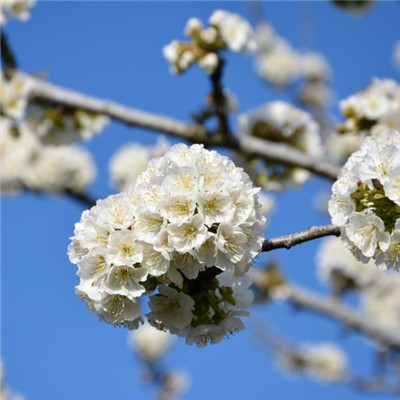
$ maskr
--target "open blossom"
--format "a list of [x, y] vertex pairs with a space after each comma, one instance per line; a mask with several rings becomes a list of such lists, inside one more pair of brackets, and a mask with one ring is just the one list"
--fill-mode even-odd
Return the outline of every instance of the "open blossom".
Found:
[[172, 41], [162, 49], [163, 55], [170, 64], [172, 73], [181, 73], [186, 70], [192, 65], [197, 63], [209, 74], [214, 73], [220, 63], [219, 52], [227, 48], [235, 52], [251, 52], [255, 50], [256, 46], [256, 42], [253, 31], [249, 23], [239, 15], [223, 10], [217, 10], [209, 18], [209, 26], [204, 27], [201, 21], [197, 18], [190, 18], [185, 27], [184, 33], [190, 40], [185, 42], [176, 40]]
[[110, 323], [136, 328], [142, 319], [138, 298], [150, 294], [148, 320], [156, 328], [186, 337], [187, 343], [195, 343], [199, 346], [209, 342], [216, 343], [228, 334], [243, 330], [243, 324], [239, 317], [247, 314], [246, 309], [251, 304], [252, 296], [249, 286], [251, 282], [246, 274], [262, 247], [265, 218], [261, 216], [257, 196], [258, 189], [254, 189], [248, 176], [228, 159], [213, 151], [205, 150], [202, 145], [187, 146], [180, 144], [172, 147], [164, 156], [152, 159], [147, 168], [138, 177], [130, 190], [97, 202], [96, 206], [83, 213], [81, 221], [75, 226], [75, 233], [68, 251], [71, 262], [78, 264], [78, 274], [81, 280], [76, 292], [100, 318]]
[[340, 106], [342, 113], [346, 119], [344, 123], [337, 128], [341, 133], [356, 132], [367, 134], [377, 135], [388, 130], [400, 130], [400, 85], [393, 80], [387, 79], [379, 79], [375, 78], [367, 88], [341, 101]]
[[2, 166], [0, 174], [1, 188], [3, 192], [12, 193], [28, 188], [39, 191], [61, 192], [66, 190], [70, 190], [77, 193], [84, 192], [94, 179], [96, 174], [96, 167], [89, 152], [82, 148], [75, 146], [43, 146], [27, 124], [22, 123], [17, 126], [13, 125], [11, 120], [4, 118], [0, 118], [0, 133], [1, 137], [0, 152], [0, 158]]
[[112, 184], [120, 190], [127, 190], [131, 187], [138, 175], [146, 169], [147, 165], [151, 158], [161, 156], [168, 150], [169, 146], [168, 142], [162, 137], [155, 146], [143, 146], [135, 144], [128, 144], [119, 149], [113, 156], [110, 162], [109, 168]]
[[13, 17], [18, 19], [24, 21], [28, 20], [30, 16], [30, 8], [37, 2], [34, 0], [0, 0], [0, 25], [4, 24], [8, 17]]
[[260, 77], [266, 80], [274, 85], [279, 87], [288, 85], [291, 82], [298, 76], [299, 70], [299, 66], [297, 53], [294, 52], [287, 43], [283, 41], [279, 41], [274, 45], [272, 49], [267, 52], [260, 53], [257, 58], [257, 70]]
[[[319, 156], [322, 150], [318, 124], [312, 118], [309, 114], [286, 103], [281, 101], [274, 101], [276, 102], [267, 103], [257, 108], [239, 116], [239, 135], [249, 135], [276, 142], [281, 142], [298, 149], [312, 156]], [[310, 173], [302, 169], [289, 167], [281, 167], [270, 165], [269, 168], [266, 187], [271, 189], [278, 188], [282, 188], [284, 184], [300, 185], [310, 178]]]
[[332, 188], [332, 197], [329, 203], [329, 210], [333, 223], [341, 228], [343, 240], [359, 261], [366, 262], [373, 258], [377, 266], [382, 269], [394, 268], [399, 271], [400, 265], [399, 241], [400, 223], [400, 185], [398, 172], [400, 168], [400, 133], [396, 131], [388, 131], [378, 135], [366, 138], [362, 144], [360, 150], [356, 152], [350, 157]]
[[327, 383], [334, 383], [342, 381], [346, 378], [347, 366], [347, 358], [344, 352], [336, 346], [330, 343], [322, 343], [320, 344], [304, 344], [292, 351], [277, 353], [277, 359], [280, 365], [286, 370], [296, 374], [303, 373], [316, 380]]
[[334, 291], [340, 291], [344, 290], [365, 288], [376, 280], [379, 274], [371, 260], [367, 265], [356, 260], [349, 249], [343, 243], [340, 238], [333, 237], [325, 239], [320, 248], [317, 255], [318, 271], [321, 280], [331, 286]]
[[89, 141], [94, 136], [102, 132], [109, 122], [109, 118], [103, 115], [97, 114], [82, 110], [76, 109], [69, 109], [65, 108], [61, 105], [54, 105], [46, 103], [35, 102], [31, 102], [27, 108], [26, 122], [37, 135], [42, 143], [56, 145], [66, 145], [80, 140]]
[[148, 324], [144, 324], [135, 331], [130, 333], [129, 338], [129, 344], [133, 351], [135, 351], [142, 359], [153, 361], [161, 358], [168, 350], [172, 343], [172, 336], [165, 332], [159, 330]]
[[243, 18], [240, 15], [222, 10], [217, 10], [210, 16], [209, 21], [210, 25], [215, 26], [218, 30], [222, 39], [232, 51], [236, 52], [247, 51], [254, 51], [256, 47], [256, 44], [253, 31], [249, 23]]
[[389, 273], [385, 274], [379, 274], [374, 282], [374, 284], [367, 287], [361, 294], [361, 309], [364, 314], [376, 324], [382, 328], [390, 331], [397, 332], [400, 328], [400, 305], [399, 301], [400, 291], [400, 277], [394, 273]]
[[20, 120], [24, 116], [27, 105], [31, 87], [29, 79], [18, 74], [14, 75], [10, 80], [7, 81], [0, 70], [0, 112], [6, 116], [15, 120]]

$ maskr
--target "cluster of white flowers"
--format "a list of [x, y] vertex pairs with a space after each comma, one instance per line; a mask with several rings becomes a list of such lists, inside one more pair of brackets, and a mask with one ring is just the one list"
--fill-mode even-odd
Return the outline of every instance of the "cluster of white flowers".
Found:
[[122, 191], [126, 191], [130, 189], [135, 181], [138, 175], [146, 169], [151, 158], [158, 157], [166, 153], [169, 147], [169, 144], [163, 136], [155, 146], [144, 146], [132, 143], [125, 145], [117, 151], [110, 161], [109, 170], [113, 186]]
[[346, 134], [355, 132], [376, 135], [387, 130], [400, 130], [400, 86], [396, 81], [387, 79], [379, 79], [375, 78], [369, 86], [364, 90], [345, 99], [340, 102], [340, 109], [346, 119], [342, 125], [338, 126], [338, 130], [342, 133]]
[[87, 151], [76, 146], [43, 146], [27, 124], [23, 123], [16, 125], [9, 119], [0, 117], [0, 158], [2, 167], [0, 171], [0, 182], [1, 190], [6, 193], [14, 193], [26, 189], [41, 191], [61, 192], [65, 190], [70, 190], [77, 193], [83, 192], [96, 176], [96, 169], [91, 156]]
[[169, 349], [172, 343], [172, 337], [169, 333], [161, 331], [146, 323], [134, 331], [129, 334], [129, 347], [143, 359], [151, 361], [157, 360], [164, 356], [164, 355]]
[[356, 152], [349, 158], [332, 188], [332, 195], [329, 205], [329, 211], [333, 224], [340, 227], [342, 232], [342, 238], [357, 259], [365, 263], [373, 257], [377, 266], [382, 269], [394, 268], [399, 271], [400, 265], [400, 133], [396, 131], [387, 131], [375, 136], [367, 137], [362, 144], [360, 150]]
[[24, 21], [28, 20], [30, 16], [30, 8], [35, 4], [36, 0], [0, 0], [0, 26], [6, 23], [8, 17], [13, 17], [18, 19]]
[[11, 391], [7, 384], [5, 383], [4, 378], [4, 369], [2, 360], [0, 360], [0, 400], [24, 400], [24, 396], [15, 393]]
[[257, 199], [258, 189], [254, 188], [248, 176], [230, 160], [213, 151], [205, 150], [202, 145], [187, 146], [180, 144], [172, 147], [164, 156], [151, 160], [146, 170], [140, 174], [131, 190], [98, 201], [96, 206], [84, 212], [80, 222], [76, 224], [74, 236], [68, 252], [72, 263], [78, 264], [78, 274], [81, 280], [76, 292], [100, 319], [115, 325], [124, 325], [131, 329], [137, 328], [142, 320], [139, 299], [142, 295], [150, 295], [148, 320], [154, 327], [185, 337], [188, 344], [195, 343], [199, 346], [220, 341], [228, 334], [243, 329], [243, 323], [238, 317], [246, 314], [253, 298], [250, 287], [251, 281], [246, 274], [262, 247], [265, 218], [261, 216]]
[[30, 102], [26, 111], [26, 122], [37, 135], [44, 144], [52, 144], [56, 145], [63, 144], [69, 144], [79, 140], [89, 141], [95, 135], [101, 133], [104, 128], [109, 124], [109, 118], [103, 115], [91, 113], [87, 111], [76, 109], [69, 109], [60, 104], [55, 105], [45, 102]]
[[21, 75], [15, 74], [10, 80], [6, 80], [1, 70], [0, 72], [0, 114], [15, 120], [20, 120], [24, 116], [26, 107], [28, 103], [29, 93], [30, 95], [31, 84], [29, 80]]
[[356, 260], [349, 249], [345, 246], [340, 238], [331, 237], [324, 240], [319, 249], [317, 256], [318, 273], [321, 280], [325, 283], [332, 287], [333, 291], [339, 291], [351, 289], [362, 289], [374, 283], [380, 274], [377, 270], [372, 260], [367, 265]]
[[304, 344], [294, 351], [284, 352], [278, 354], [278, 361], [283, 368], [293, 373], [304, 373], [314, 379], [328, 383], [334, 383], [345, 380], [347, 369], [347, 358], [345, 353], [338, 347], [330, 343], [323, 343], [319, 344]]
[[[319, 129], [318, 125], [309, 114], [282, 101], [274, 101], [276, 102], [267, 103], [257, 108], [239, 116], [239, 125], [238, 129], [239, 135], [249, 135], [276, 142], [281, 142], [298, 149], [312, 156], [320, 157], [322, 150]], [[293, 185], [297, 186], [302, 184], [312, 175], [307, 171], [299, 168], [279, 166], [272, 164], [268, 164], [268, 175], [263, 184], [261, 176], [258, 180], [265, 187], [272, 190], [281, 190], [286, 185]]]
[[400, 296], [400, 278], [398, 274], [392, 273], [388, 273], [384, 274], [379, 274], [373, 285], [368, 286], [362, 293], [362, 309], [366, 316], [376, 324], [385, 329], [390, 331], [397, 332], [400, 330], [400, 304], [399, 300]]
[[393, 62], [395, 67], [400, 70], [400, 40], [394, 45], [393, 52]]
[[331, 70], [329, 65], [325, 58], [319, 53], [313, 52], [298, 52], [284, 39], [276, 34], [272, 26], [265, 22], [258, 25], [256, 32], [257, 46], [256, 68], [260, 77], [276, 87], [284, 87], [297, 81], [302, 80], [302, 85], [299, 91], [299, 97], [305, 104], [316, 107], [323, 107], [328, 105], [331, 99], [332, 95], [328, 82], [330, 81], [331, 74]]
[[212, 74], [216, 69], [220, 63], [219, 52], [227, 47], [234, 52], [246, 52], [255, 51], [256, 44], [252, 28], [248, 22], [239, 15], [227, 11], [217, 10], [208, 18], [209, 26], [204, 28], [201, 20], [194, 18], [189, 19], [184, 30], [184, 34], [190, 38], [190, 42], [182, 42], [175, 40], [163, 48], [163, 53], [168, 62], [171, 64], [171, 72], [176, 73], [181, 73], [197, 62], [208, 74]]

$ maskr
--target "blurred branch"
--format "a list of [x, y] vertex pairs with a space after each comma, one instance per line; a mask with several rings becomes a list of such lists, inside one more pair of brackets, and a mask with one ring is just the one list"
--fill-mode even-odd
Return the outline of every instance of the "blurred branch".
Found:
[[219, 63], [216, 69], [210, 76], [212, 87], [212, 94], [213, 102], [215, 105], [215, 111], [218, 121], [218, 132], [223, 134], [224, 137], [229, 137], [231, 134], [231, 132], [227, 115], [227, 107], [226, 100], [224, 92], [222, 85], [222, 79], [225, 62], [220, 56], [219, 58]]
[[340, 236], [340, 228], [333, 225], [327, 225], [323, 226], [311, 226], [308, 230], [301, 232], [270, 239], [265, 240], [262, 249], [263, 252], [267, 252], [273, 250], [283, 248], [289, 249], [294, 246], [299, 244], [319, 238], [332, 235], [336, 236]]
[[305, 309], [341, 322], [350, 330], [358, 331], [374, 339], [379, 343], [395, 349], [400, 350], [400, 332], [389, 331], [378, 326], [365, 315], [348, 307], [335, 298], [322, 296], [296, 285], [285, 283], [284, 277], [276, 269], [272, 271], [271, 270], [251, 269], [249, 273], [253, 281], [254, 287], [262, 293], [265, 294], [267, 299], [288, 301], [299, 309]]
[[[85, 193], [80, 193], [74, 192], [68, 189], [66, 190], [56, 194], [64, 195], [69, 198], [79, 203], [87, 208], [90, 208], [96, 205], [96, 200], [89, 195]], [[37, 195], [41, 195], [54, 194], [53, 192], [41, 191], [31, 189], [25, 186], [24, 191], [28, 193], [33, 193]]]
[[[275, 356], [283, 356], [287, 359], [293, 358], [299, 362], [303, 357], [301, 348], [290, 343], [288, 338], [284, 338], [283, 334], [263, 321], [257, 320], [252, 322], [252, 327], [255, 334], [256, 344], [264, 347]], [[349, 371], [344, 378], [333, 383], [351, 385], [355, 389], [361, 392], [371, 394], [377, 394], [396, 395], [400, 394], [400, 382], [393, 382], [389, 379], [382, 376], [377, 376], [369, 378], [366, 378], [359, 376], [353, 372]], [[300, 362], [299, 366], [303, 364]]]
[[335, 180], [340, 171], [340, 167], [308, 155], [289, 146], [251, 137], [220, 137], [216, 135], [210, 135], [202, 125], [191, 125], [175, 119], [127, 107], [117, 103], [92, 97], [45, 82], [37, 78], [29, 77], [32, 83], [32, 96], [49, 101], [58, 102], [71, 107], [82, 109], [95, 113], [106, 115], [115, 120], [134, 126], [175, 136], [194, 143], [203, 143], [208, 146], [224, 147], [238, 151], [247, 156], [259, 157], [274, 162], [303, 168], [328, 179]]
[[367, 317], [359, 313], [344, 305], [337, 300], [332, 298], [328, 298], [315, 294], [310, 291], [294, 285], [290, 285], [289, 287], [287, 300], [299, 308], [303, 309], [307, 309], [319, 314], [335, 319], [343, 323], [348, 327], [353, 330], [361, 332], [371, 337], [380, 343], [396, 349], [400, 349], [400, 332], [391, 332], [378, 326]]
[[1, 32], [0, 36], [1, 52], [1, 58], [5, 75], [6, 78], [9, 79], [11, 78], [14, 72], [17, 68], [17, 62], [6, 35], [2, 29]]

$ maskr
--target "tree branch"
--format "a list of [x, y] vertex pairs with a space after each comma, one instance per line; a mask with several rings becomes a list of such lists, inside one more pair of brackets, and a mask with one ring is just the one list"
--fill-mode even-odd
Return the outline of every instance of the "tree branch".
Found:
[[294, 246], [299, 244], [319, 238], [332, 235], [336, 236], [340, 236], [340, 228], [333, 225], [327, 225], [323, 226], [311, 226], [308, 230], [301, 232], [270, 239], [266, 239], [262, 247], [262, 251], [266, 252], [277, 249], [284, 248], [289, 249]]
[[13, 52], [10, 45], [9, 44], [8, 39], [6, 35], [2, 29], [1, 32], [0, 36], [1, 52], [1, 58], [5, 75], [7, 79], [10, 79], [17, 68], [17, 62]]
[[378, 326], [370, 319], [344, 305], [337, 300], [332, 298], [327, 298], [313, 293], [309, 291], [294, 285], [290, 285], [289, 288], [287, 300], [297, 307], [307, 309], [316, 313], [332, 318], [341, 322], [353, 330], [361, 332], [373, 338], [380, 343], [396, 349], [400, 349], [400, 332], [391, 332]]
[[195, 142], [203, 143], [208, 146], [223, 147], [238, 151], [247, 156], [260, 157], [270, 161], [303, 168], [328, 179], [335, 180], [340, 171], [340, 167], [309, 155], [286, 145], [250, 137], [222, 138], [216, 135], [210, 136], [204, 127], [200, 125], [191, 125], [178, 120], [124, 106], [117, 103], [92, 97], [45, 82], [37, 78], [27, 76], [32, 81], [32, 96], [49, 101], [59, 102], [68, 106], [106, 115], [113, 119], [129, 125], [160, 132], [181, 138], [190, 142]]

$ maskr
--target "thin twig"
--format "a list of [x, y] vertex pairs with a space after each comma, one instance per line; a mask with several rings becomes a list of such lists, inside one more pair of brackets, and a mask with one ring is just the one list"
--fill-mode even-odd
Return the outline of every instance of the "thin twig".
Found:
[[292, 234], [270, 239], [265, 240], [262, 249], [263, 252], [267, 252], [273, 250], [283, 248], [289, 249], [294, 246], [299, 244], [319, 238], [332, 235], [335, 236], [340, 236], [340, 228], [333, 225], [326, 225], [324, 226], [311, 226], [308, 230], [297, 233]]

